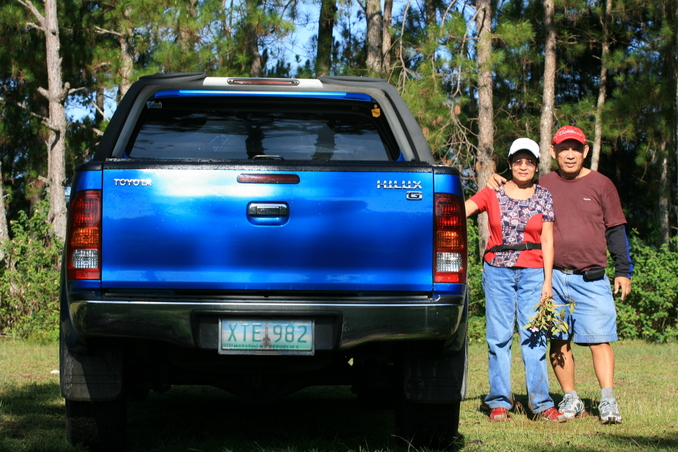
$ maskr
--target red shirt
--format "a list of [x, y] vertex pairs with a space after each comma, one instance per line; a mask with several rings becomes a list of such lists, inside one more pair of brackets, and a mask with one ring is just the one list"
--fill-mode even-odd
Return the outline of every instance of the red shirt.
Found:
[[[478, 207], [481, 212], [487, 212], [490, 236], [488, 240], [487, 249], [497, 245], [513, 245], [528, 242], [541, 243], [541, 234], [543, 222], [554, 222], [554, 212], [551, 194], [543, 187], [536, 185], [534, 194], [529, 199], [514, 199], [507, 196], [503, 189], [495, 190], [486, 187], [470, 198]], [[540, 249], [535, 250], [490, 252], [485, 252], [484, 259], [488, 264], [497, 267], [543, 268], [543, 255]]]

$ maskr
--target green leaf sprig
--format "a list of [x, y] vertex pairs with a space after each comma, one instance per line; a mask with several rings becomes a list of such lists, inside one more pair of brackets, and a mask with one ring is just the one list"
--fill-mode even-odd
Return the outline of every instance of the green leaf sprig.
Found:
[[536, 315], [523, 327], [535, 333], [543, 332], [551, 336], [561, 333], [566, 334], [569, 332], [569, 325], [565, 322], [566, 308], [569, 308], [570, 315], [575, 311], [575, 301], [569, 297], [567, 303], [558, 305], [555, 301], [553, 297], [545, 297], [535, 305]]

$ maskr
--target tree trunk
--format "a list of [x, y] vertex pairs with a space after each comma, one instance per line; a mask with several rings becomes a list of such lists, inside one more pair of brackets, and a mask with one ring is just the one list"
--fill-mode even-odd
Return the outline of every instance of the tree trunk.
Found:
[[47, 142], [48, 146], [48, 173], [50, 208], [48, 217], [58, 238], [64, 240], [66, 233], [65, 172], [65, 144], [67, 124], [64, 104], [69, 88], [62, 83], [62, 70], [60, 52], [60, 39], [57, 12], [57, 0], [45, 0], [46, 62], [47, 60], [49, 113], [50, 131]]
[[[476, 164], [477, 182], [479, 188], [485, 187], [490, 175], [495, 172], [493, 141], [494, 137], [493, 90], [492, 84], [493, 80], [491, 57], [492, 46], [491, 25], [492, 12], [490, 0], [477, 0], [476, 7], [478, 12], [476, 22], [478, 32], [477, 55], [478, 77], [478, 105], [479, 109], [478, 124], [478, 156]], [[489, 235], [488, 223], [486, 214], [481, 214], [478, 218], [481, 256], [485, 248]]]
[[392, 36], [391, 32], [392, 22], [392, 16], [393, 0], [385, 0], [384, 5], [383, 16], [382, 39], [382, 70], [386, 73], [390, 73], [391, 65], [390, 55], [392, 44]]
[[192, 52], [195, 46], [200, 39], [196, 34], [191, 23], [198, 17], [197, 0], [188, 0], [187, 5], [185, 5], [181, 8], [182, 12], [178, 19], [175, 32], [177, 35], [176, 43], [182, 51], [182, 53]]
[[[134, 32], [131, 26], [125, 25], [118, 38], [121, 54], [120, 78], [119, 91], [119, 101], [123, 98], [133, 82], [133, 69], [136, 53], [133, 43], [133, 34]], [[124, 24], [132, 23], [132, 12], [131, 7], [128, 7], [124, 14]]]
[[607, 41], [603, 43], [601, 62], [600, 84], [596, 108], [594, 114], [595, 122], [593, 144], [591, 154], [591, 161], [590, 168], [597, 171], [599, 165], [600, 155], [602, 147], [602, 112], [607, 96], [606, 92], [607, 82], [607, 70], [605, 66], [609, 52], [609, 44]]
[[[425, 21], [427, 27], [432, 24], [436, 25], [436, 17], [437, 7], [439, 3], [439, 0], [425, 0], [425, 6], [424, 4], [425, 14]], [[478, 5], [476, 9], [481, 9]], [[476, 3], [482, 3], [481, 1]]]
[[599, 91], [596, 108], [594, 114], [595, 120], [593, 145], [591, 155], [591, 162], [590, 169], [598, 171], [600, 155], [602, 147], [602, 112], [607, 96], [606, 90], [607, 86], [607, 70], [606, 65], [608, 60], [610, 49], [608, 32], [609, 34], [608, 26], [612, 12], [612, 0], [606, 0], [605, 12], [601, 20], [603, 32], [603, 37], [601, 57], [601, 68], [599, 84]]
[[[7, 218], [7, 212], [5, 207], [4, 198], [4, 188], [2, 184], [2, 178], [0, 175], [0, 263], [4, 260], [4, 247], [5, 243], [9, 240], [9, 230]], [[2, 171], [1, 162], [0, 163], [0, 174], [2, 176]]]
[[657, 155], [657, 163], [660, 167], [659, 172], [657, 210], [659, 229], [658, 246], [669, 243], [671, 235], [671, 214], [673, 194], [672, 189], [672, 176], [671, 172], [677, 160], [673, 162], [673, 158], [678, 152], [678, 35], [675, 31], [678, 24], [678, 1], [672, 0], [667, 3], [664, 11], [666, 24], [674, 31], [673, 38], [667, 45], [663, 57], [663, 72], [674, 79], [670, 85], [672, 89], [673, 105], [664, 112], [668, 125], [660, 140]]
[[106, 119], [104, 115], [105, 107], [105, 87], [102, 85], [97, 85], [95, 93], [95, 103], [96, 107], [95, 116], [95, 124], [100, 124]]
[[[675, 88], [673, 110], [673, 121], [671, 121], [673, 126], [673, 133], [671, 136], [673, 139], [673, 161], [671, 162], [670, 168], [675, 168], [675, 165], [678, 164], [678, 33], [674, 33], [673, 44], [673, 69], [670, 71], [673, 75], [673, 85]], [[671, 29], [674, 30], [678, 29], [678, 0], [673, 0], [672, 6], [669, 10], [669, 20], [673, 22]], [[676, 185], [678, 185], [678, 171], [676, 171]], [[671, 199], [675, 199], [675, 192], [671, 194]]]
[[556, 34], [554, 24], [554, 4], [553, 0], [544, 0], [543, 3], [545, 14], [545, 24], [546, 36], [542, 109], [540, 121], [540, 155], [539, 174], [544, 175], [551, 171], [551, 161], [550, 150], [553, 121], [553, 114], [555, 103], [555, 89], [556, 67], [557, 62], [556, 55]]
[[659, 241], [658, 245], [668, 244], [670, 235], [670, 188], [668, 139], [661, 142], [657, 162], [660, 166], [659, 195], [657, 202], [657, 206], [658, 220], [660, 232]]
[[381, 0], [366, 0], [366, 19], [367, 23], [366, 42], [367, 55], [366, 60], [366, 66], [369, 71], [377, 73], [382, 73], [382, 19]]
[[316, 72], [316, 76], [326, 75], [330, 75], [332, 50], [334, 41], [333, 36], [333, 32], [337, 9], [336, 4], [336, 0], [322, 0], [318, 27], [318, 36], [316, 60], [315, 68]]
[[246, 0], [246, 8], [248, 12], [248, 16], [246, 19], [246, 40], [247, 52], [249, 56], [250, 66], [249, 76], [254, 77], [262, 77], [263, 71], [262, 58], [258, 46], [259, 36], [257, 32], [257, 28], [251, 18], [256, 16], [254, 13], [257, 9], [261, 7], [260, 0]]
[[39, 29], [45, 34], [46, 42], [46, 56], [48, 84], [48, 89], [41, 88], [37, 89], [48, 101], [49, 116], [45, 122], [49, 130], [46, 140], [48, 159], [49, 208], [48, 219], [51, 223], [55, 233], [59, 239], [64, 240], [66, 231], [65, 172], [65, 144], [67, 123], [64, 104], [69, 91], [69, 86], [62, 83], [62, 70], [60, 52], [60, 38], [57, 11], [57, 0], [44, 0], [45, 10], [44, 16], [33, 4], [30, 0], [17, 0], [30, 11], [37, 20]]

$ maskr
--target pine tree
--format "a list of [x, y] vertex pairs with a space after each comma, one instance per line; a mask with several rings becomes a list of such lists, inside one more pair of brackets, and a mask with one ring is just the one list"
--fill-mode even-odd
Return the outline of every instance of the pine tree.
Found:
[[59, 24], [57, 13], [57, 0], [45, 0], [44, 12], [37, 9], [30, 0], [17, 0], [28, 9], [38, 23], [27, 23], [27, 26], [38, 29], [45, 35], [46, 60], [48, 80], [48, 89], [40, 87], [38, 91], [48, 100], [49, 108], [48, 117], [44, 118], [44, 123], [49, 130], [45, 143], [47, 147], [48, 163], [48, 177], [50, 205], [48, 219], [51, 223], [58, 238], [64, 240], [66, 233], [65, 169], [66, 130], [67, 124], [64, 104], [69, 93], [70, 85], [62, 82], [62, 71], [60, 50], [61, 46]]
[[[476, 167], [478, 186], [484, 187], [491, 174], [495, 172], [494, 151], [494, 120], [492, 75], [493, 71], [491, 58], [492, 48], [492, 9], [490, 0], [477, 0], [476, 4], [477, 14], [476, 22], [478, 31], [478, 42], [476, 47], [478, 71], [478, 152]], [[484, 251], [489, 235], [487, 215], [482, 215], [477, 218], [480, 238], [480, 249]]]
[[330, 70], [332, 62], [332, 52], [334, 41], [333, 35], [334, 29], [334, 25], [337, 11], [336, 0], [321, 0], [321, 2], [318, 25], [317, 50], [315, 68], [315, 72], [317, 76], [326, 75], [330, 75]]

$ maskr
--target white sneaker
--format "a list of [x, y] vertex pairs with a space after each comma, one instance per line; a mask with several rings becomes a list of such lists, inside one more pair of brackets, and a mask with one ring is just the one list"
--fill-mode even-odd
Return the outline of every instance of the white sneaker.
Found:
[[620, 424], [622, 421], [622, 417], [619, 412], [617, 403], [615, 398], [606, 398], [601, 401], [599, 405], [599, 409], [600, 419], [603, 424]]
[[582, 401], [579, 397], [574, 396], [570, 394], [565, 394], [562, 401], [558, 404], [558, 411], [567, 419], [571, 419], [582, 416], [584, 413], [584, 405]]

